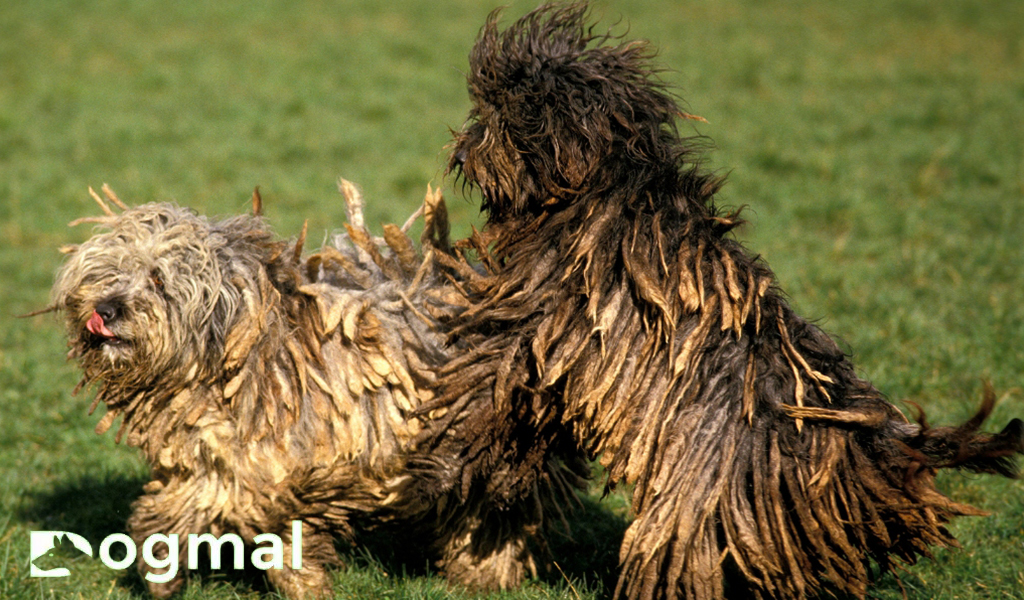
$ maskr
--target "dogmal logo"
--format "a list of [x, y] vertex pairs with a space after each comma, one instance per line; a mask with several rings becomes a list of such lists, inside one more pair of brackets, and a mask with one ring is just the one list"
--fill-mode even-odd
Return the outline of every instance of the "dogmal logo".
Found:
[[[37, 565], [37, 561], [63, 556], [76, 551], [93, 558], [93, 548], [87, 540], [78, 534], [62, 531], [30, 531], [30, 577], [68, 577], [71, 571], [65, 567], [47, 568]], [[146, 572], [145, 579], [157, 583], [164, 583], [176, 577], [179, 567], [179, 535], [154, 534], [144, 540], [141, 549], [142, 559], [151, 569], [167, 569], [162, 573]], [[217, 537], [209, 533], [187, 535], [187, 569], [199, 568], [199, 550], [202, 544], [209, 544], [210, 567], [215, 570], [221, 569], [221, 549], [226, 543], [231, 545], [233, 554], [232, 567], [237, 570], [244, 569], [244, 543], [240, 536], [230, 533]], [[107, 568], [120, 570], [128, 568], [138, 557], [139, 550], [131, 537], [122, 533], [114, 533], [103, 539], [98, 547], [98, 557]], [[252, 541], [257, 545], [249, 557], [253, 566], [263, 570], [284, 568], [284, 543], [279, 536], [274, 534], [258, 534]], [[302, 532], [301, 521], [292, 521], [291, 569], [302, 569]], [[116, 544], [124, 547], [125, 555], [120, 559], [113, 558], [111, 551]], [[159, 543], [167, 547], [166, 558], [157, 558], [155, 550]]]

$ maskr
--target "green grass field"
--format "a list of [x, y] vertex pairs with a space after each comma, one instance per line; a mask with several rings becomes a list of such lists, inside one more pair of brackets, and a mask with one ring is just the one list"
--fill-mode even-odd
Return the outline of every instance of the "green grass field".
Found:
[[[203, 3], [104, 0], [87, 3], [37, 0], [2, 4], [0, 21], [0, 598], [125, 598], [143, 595], [135, 572], [110, 571], [95, 560], [66, 558], [73, 575], [62, 579], [29, 578], [29, 530], [71, 530], [95, 542], [122, 529], [130, 502], [139, 494], [147, 472], [134, 450], [94, 434], [88, 393], [73, 397], [76, 369], [64, 360], [64, 340], [53, 316], [13, 318], [46, 305], [60, 245], [87, 238], [88, 227], [69, 230], [65, 223], [96, 211], [85, 190], [108, 183], [127, 201], [173, 200], [214, 216], [244, 211], [254, 185], [262, 189], [268, 218], [282, 236], [294, 236], [308, 218], [312, 241], [345, 221], [335, 180], [340, 175], [361, 185], [370, 207], [369, 222], [402, 220], [419, 202], [428, 182], [444, 186], [460, 234], [479, 221], [475, 199], [463, 199], [443, 177], [446, 144], [469, 108], [462, 73], [468, 51], [491, 5], [467, 0]], [[709, 120], [696, 129], [716, 142], [709, 164], [730, 177], [719, 204], [748, 207], [740, 238], [769, 261], [801, 314], [816, 319], [850, 347], [860, 371], [893, 398], [926, 406], [932, 423], [965, 419], [979, 400], [983, 379], [991, 381], [1002, 401], [988, 426], [996, 429], [1024, 411], [1024, 4], [1018, 0], [742, 1], [597, 1], [596, 13], [658, 46], [665, 74], [693, 112]], [[901, 577], [909, 598], [1024, 598], [1024, 483], [947, 473], [940, 485], [953, 496], [994, 513], [952, 525], [964, 546], [909, 568]], [[621, 492], [575, 515], [575, 541], [554, 540], [562, 571], [500, 598], [603, 598], [613, 584], [618, 539], [628, 517]], [[340, 598], [469, 598], [416, 564], [397, 562], [384, 542], [346, 553], [347, 567], [334, 573]], [[260, 583], [217, 576], [193, 583], [182, 597], [222, 599], [257, 595]], [[900, 585], [885, 576], [871, 597], [901, 598]], [[515, 0], [506, 13], [515, 18], [535, 4]]]

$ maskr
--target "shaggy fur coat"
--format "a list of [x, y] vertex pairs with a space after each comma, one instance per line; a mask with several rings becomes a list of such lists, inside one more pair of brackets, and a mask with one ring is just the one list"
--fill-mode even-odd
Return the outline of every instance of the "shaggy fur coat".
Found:
[[[715, 207], [722, 181], [701, 167], [702, 140], [680, 136], [675, 119], [687, 116], [654, 76], [649, 46], [594, 32], [585, 5], [543, 6], [502, 31], [492, 14], [472, 51], [467, 78], [473, 110], [453, 145], [451, 167], [466, 185], [481, 190], [487, 227], [461, 243], [463, 258], [438, 257], [461, 275], [468, 308], [449, 321], [453, 338], [468, 349], [441, 367], [437, 398], [425, 408], [445, 407], [460, 416], [433, 444], [459, 459], [438, 475], [439, 484], [467, 490], [483, 481], [500, 503], [523, 497], [552, 456], [575, 444], [607, 468], [608, 485], [631, 484], [634, 518], [621, 545], [622, 572], [615, 595], [633, 599], [746, 597], [803, 598], [826, 591], [865, 597], [873, 562], [886, 571], [956, 542], [945, 526], [954, 516], [981, 514], [935, 489], [935, 470], [950, 467], [1013, 476], [1012, 457], [1022, 452], [1022, 423], [1016, 419], [997, 435], [978, 431], [993, 402], [989, 391], [979, 415], [959, 427], [933, 427], [910, 421], [869, 382], [858, 377], [851, 361], [824, 331], [793, 312], [768, 265], [729, 235], [742, 220]], [[482, 270], [469, 267], [475, 254]]]

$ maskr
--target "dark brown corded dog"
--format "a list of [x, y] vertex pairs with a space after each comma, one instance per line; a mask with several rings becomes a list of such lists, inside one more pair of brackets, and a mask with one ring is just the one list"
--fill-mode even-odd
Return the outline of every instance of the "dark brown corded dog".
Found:
[[1016, 419], [997, 435], [978, 431], [994, 400], [989, 389], [979, 415], [957, 428], [933, 428], [909, 421], [868, 382], [858, 378], [849, 359], [823, 331], [792, 312], [767, 265], [727, 235], [741, 220], [715, 208], [714, 197], [722, 182], [700, 168], [698, 142], [679, 135], [674, 121], [686, 116], [654, 76], [647, 45], [593, 32], [584, 5], [541, 7], [501, 32], [492, 14], [472, 51], [467, 82], [474, 107], [455, 143], [450, 166], [467, 186], [479, 188], [488, 220], [486, 228], [461, 244], [479, 255], [484, 273], [476, 274], [465, 260], [447, 264], [465, 274], [469, 308], [452, 323], [454, 334], [470, 351], [453, 359], [440, 374], [441, 396], [427, 408], [449, 407], [454, 425], [435, 443], [462, 457], [442, 474], [442, 483], [468, 490], [482, 480], [498, 500], [511, 501], [527, 492], [546, 461], [571, 438], [606, 466], [609, 484], [632, 483], [635, 515], [621, 546], [622, 571], [615, 595], [633, 598], [807, 597], [825, 591], [865, 596], [873, 560], [885, 571], [928, 555], [930, 547], [956, 544], [944, 525], [953, 517], [981, 512], [943, 496], [934, 485], [935, 469], [949, 467], [1015, 476], [1014, 457], [1022, 451], [1022, 423]]

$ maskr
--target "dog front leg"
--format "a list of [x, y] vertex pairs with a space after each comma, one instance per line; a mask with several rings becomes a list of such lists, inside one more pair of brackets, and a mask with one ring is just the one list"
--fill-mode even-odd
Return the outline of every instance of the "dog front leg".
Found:
[[166, 598], [180, 590], [185, 581], [185, 571], [187, 564], [187, 535], [191, 533], [202, 533], [210, 529], [210, 520], [204, 511], [197, 511], [192, 502], [194, 494], [185, 486], [172, 483], [165, 485], [155, 481], [147, 485], [148, 492], [135, 501], [132, 514], [127, 523], [128, 532], [138, 550], [137, 565], [139, 572], [151, 594], [158, 598]]
[[277, 591], [291, 600], [309, 600], [334, 597], [331, 579], [325, 568], [327, 564], [338, 562], [332, 536], [303, 524], [301, 528], [301, 538], [292, 535], [292, 530], [281, 535], [284, 563], [281, 568], [272, 568], [267, 571], [268, 580]]

